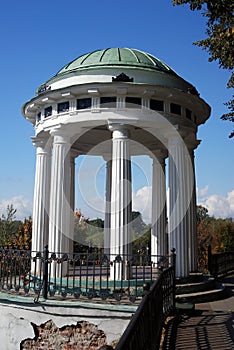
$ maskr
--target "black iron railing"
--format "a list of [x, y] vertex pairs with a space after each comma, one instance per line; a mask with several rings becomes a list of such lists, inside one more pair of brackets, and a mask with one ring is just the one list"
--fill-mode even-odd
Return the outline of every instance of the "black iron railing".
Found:
[[208, 269], [211, 275], [215, 276], [215, 277], [234, 271], [234, 251], [212, 254], [211, 252], [211, 248], [209, 245], [208, 250]]
[[162, 274], [164, 281], [164, 306], [165, 310], [170, 306], [170, 302], [171, 295], [169, 291], [172, 282], [170, 278], [165, 279], [163, 271], [173, 265], [173, 259], [174, 255], [168, 257], [135, 255], [129, 256], [112, 256], [99, 253], [85, 252], [74, 254], [51, 253], [46, 246], [44, 252], [31, 252], [27, 250], [7, 249], [0, 249], [0, 290], [10, 293], [18, 293], [21, 295], [30, 295], [35, 297], [35, 301], [39, 301], [40, 298], [49, 299], [67, 299], [71, 298], [80, 299], [109, 300], [117, 302], [134, 302], [141, 299], [146, 286], [151, 286]]
[[27, 250], [2, 249], [1, 249], [0, 252], [0, 290], [10, 291], [14, 290], [16, 292], [24, 291], [25, 295], [29, 292], [30, 286], [30, 282], [29, 275], [31, 264], [31, 252]]
[[160, 348], [160, 344], [164, 319], [175, 309], [175, 271], [174, 266], [172, 266], [162, 272], [157, 281], [154, 282], [148, 294], [146, 294], [134, 315], [116, 347], [115, 350], [134, 350], [139, 349], [156, 350]]

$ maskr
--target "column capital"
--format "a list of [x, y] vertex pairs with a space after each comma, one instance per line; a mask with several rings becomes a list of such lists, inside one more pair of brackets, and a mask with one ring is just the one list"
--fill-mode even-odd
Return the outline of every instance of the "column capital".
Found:
[[31, 138], [32, 142], [35, 147], [43, 147], [49, 142], [49, 138], [47, 138], [40, 136], [42, 137], [36, 136], [32, 136]]
[[35, 136], [37, 137], [31, 137], [32, 142], [36, 149], [37, 154], [46, 154], [50, 151], [51, 145], [51, 140], [49, 136], [49, 138], [41, 137]]
[[65, 129], [61, 128], [61, 125], [57, 126], [59, 127], [55, 127], [50, 130], [50, 133], [52, 137], [54, 137], [53, 143], [64, 144], [69, 144], [70, 142], [71, 136], [70, 138], [69, 132]]
[[196, 132], [194, 128], [176, 125], [173, 126], [173, 127], [168, 130], [165, 131], [165, 136], [169, 145], [173, 143], [173, 144], [177, 144], [182, 141], [188, 148], [192, 148], [194, 149], [199, 145], [200, 141], [196, 139]]
[[124, 138], [128, 138], [130, 134], [130, 132], [131, 126], [125, 124], [115, 123], [110, 123], [108, 126], [109, 129], [112, 133], [112, 138], [115, 139]]
[[183, 139], [179, 132], [176, 132], [176, 129], [175, 132], [168, 133], [167, 136], [168, 147], [171, 148], [169, 147], [179, 145], [183, 143], [184, 143]]
[[49, 130], [51, 136], [59, 136], [70, 138], [70, 134], [68, 130], [67, 131], [66, 127], [62, 127], [61, 125], [58, 125], [54, 127]]
[[151, 158], [154, 160], [157, 160], [160, 164], [164, 164], [165, 162], [165, 158], [167, 158], [167, 152], [163, 150], [158, 150], [154, 151], [152, 155], [151, 154]]

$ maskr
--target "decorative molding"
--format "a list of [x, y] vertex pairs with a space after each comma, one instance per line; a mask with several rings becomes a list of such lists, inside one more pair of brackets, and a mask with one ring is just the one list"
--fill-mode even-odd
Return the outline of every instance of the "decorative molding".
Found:
[[63, 91], [65, 92], [61, 92], [61, 95], [62, 97], [73, 98], [76, 96], [69, 91]]
[[87, 91], [89, 95], [95, 96], [99, 96], [100, 94], [98, 89], [94, 88], [95, 89], [88, 89]]
[[115, 77], [112, 77], [112, 82], [133, 82], [134, 80], [135, 79], [131, 78], [124, 73], [122, 72], [121, 74]]
[[143, 93], [144, 96], [150, 97], [155, 94], [155, 90], [149, 89], [145, 89]]
[[43, 84], [38, 90], [38, 94], [44, 93], [45, 92], [51, 90], [51, 86], [49, 86], [45, 84]]

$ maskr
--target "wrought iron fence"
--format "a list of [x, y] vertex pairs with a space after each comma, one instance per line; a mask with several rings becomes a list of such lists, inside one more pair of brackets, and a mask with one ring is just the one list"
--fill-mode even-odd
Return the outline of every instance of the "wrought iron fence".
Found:
[[160, 344], [162, 332], [163, 323], [166, 317], [175, 309], [175, 270], [174, 266], [172, 266], [162, 272], [157, 281], [154, 282], [148, 294], [146, 294], [134, 315], [116, 347], [115, 350], [134, 350], [139, 349], [156, 350], [160, 348]]
[[[134, 302], [141, 299], [147, 287], [152, 285], [161, 275], [163, 271], [173, 265], [173, 261], [174, 255], [168, 257], [143, 255], [117, 256], [106, 255], [102, 253], [89, 251], [75, 254], [51, 253], [46, 246], [44, 252], [32, 252], [27, 250], [7, 249], [0, 249], [0, 290], [10, 293], [18, 293], [21, 295], [30, 295], [35, 297], [35, 302], [41, 298], [58, 299], [58, 298], [67, 299], [71, 298], [80, 299], [100, 300], [104, 301], [109, 300], [117, 302]], [[166, 279], [163, 284], [165, 289], [164, 297], [165, 305], [170, 305], [171, 293], [167, 294], [168, 289], [171, 284], [171, 280]]]
[[30, 251], [26, 250], [2, 249], [0, 251], [0, 290], [20, 292], [22, 289], [24, 293], [28, 293], [30, 285], [29, 274], [30, 269], [31, 265], [31, 255]]
[[211, 246], [209, 246], [208, 249], [208, 269], [211, 275], [216, 276], [217, 276], [228, 273], [234, 271], [234, 251], [212, 254], [211, 251]]

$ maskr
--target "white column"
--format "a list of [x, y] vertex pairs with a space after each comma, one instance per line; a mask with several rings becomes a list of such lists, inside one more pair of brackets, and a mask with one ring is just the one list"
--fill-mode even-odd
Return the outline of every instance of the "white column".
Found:
[[[113, 260], [118, 255], [122, 256], [123, 262], [116, 265], [115, 279], [128, 278], [128, 272], [125, 264], [128, 256], [131, 252], [131, 222], [132, 200], [131, 171], [129, 136], [129, 130], [125, 127], [121, 125], [113, 125], [109, 127], [112, 132], [112, 177], [111, 200], [111, 219], [110, 242], [110, 253]], [[112, 274], [111, 278], [113, 278]]]
[[33, 216], [32, 239], [32, 252], [43, 252], [45, 244], [48, 244], [49, 222], [49, 195], [50, 183], [51, 175], [50, 177], [51, 161], [51, 147], [50, 143], [47, 139], [36, 137], [32, 138], [32, 140], [34, 145], [37, 149], [36, 154], [36, 167], [35, 176], [34, 193]]
[[169, 231], [169, 249], [176, 248], [176, 275], [179, 277], [188, 276], [190, 268], [189, 263], [189, 254], [192, 254], [189, 250], [189, 238], [188, 234], [189, 230], [188, 211], [192, 195], [190, 180], [193, 175], [193, 172], [190, 159], [187, 148], [179, 134], [170, 135], [168, 144], [169, 156]]
[[161, 255], [165, 256], [167, 252], [166, 227], [166, 192], [165, 169], [165, 156], [159, 153], [155, 153], [156, 158], [153, 158], [152, 191], [152, 212], [151, 243], [151, 258], [154, 263], [159, 263], [159, 256], [157, 259], [156, 255]]
[[77, 152], [70, 151], [70, 180], [70, 198], [71, 208], [74, 212], [75, 206], [75, 159], [77, 156]]
[[77, 152], [76, 152], [72, 150], [70, 152], [70, 210], [70, 226], [69, 245], [69, 253], [72, 254], [74, 250], [73, 248], [74, 244], [74, 219], [75, 199], [75, 159], [77, 156]]
[[194, 151], [190, 149], [190, 155], [189, 155], [193, 171], [191, 175], [188, 179], [188, 191], [192, 191], [192, 195], [188, 212], [188, 222], [189, 228], [188, 232], [189, 238], [189, 271], [196, 271], [197, 269], [197, 220], [196, 199], [196, 182], [195, 177], [194, 156]]
[[110, 251], [110, 235], [111, 215], [111, 182], [112, 164], [112, 160], [110, 159], [106, 161], [106, 182], [105, 201], [105, 212], [104, 231], [104, 254], [107, 254], [109, 257]]
[[69, 137], [61, 132], [60, 130], [51, 130], [51, 135], [54, 136], [53, 144], [52, 165], [52, 174], [50, 202], [50, 213], [49, 236], [49, 251], [57, 253], [67, 253], [69, 249], [70, 225], [71, 218], [70, 195], [70, 141]]

